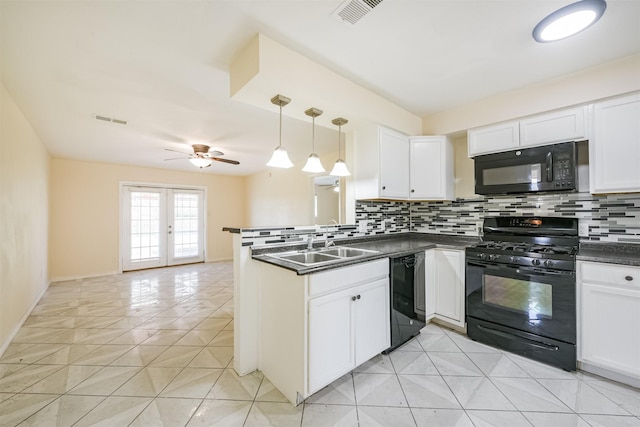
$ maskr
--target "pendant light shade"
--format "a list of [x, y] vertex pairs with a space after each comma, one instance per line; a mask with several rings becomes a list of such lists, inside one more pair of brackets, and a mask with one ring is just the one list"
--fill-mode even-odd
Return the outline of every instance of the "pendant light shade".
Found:
[[542, 43], [557, 41], [571, 36], [584, 30], [598, 21], [603, 14], [606, 8], [606, 4], [605, 0], [583, 0], [570, 4], [557, 10], [546, 17], [534, 28], [532, 35], [535, 40]]
[[315, 152], [315, 118], [323, 113], [321, 109], [311, 108], [307, 110], [306, 109], [305, 114], [312, 117], [312, 152], [309, 156], [305, 165], [301, 171], [312, 173], [317, 173], [326, 172], [319, 158]]
[[291, 101], [290, 98], [280, 95], [276, 95], [271, 100], [272, 103], [279, 106], [279, 144], [274, 151], [270, 160], [268, 161], [267, 166], [281, 168], [289, 168], [293, 166], [293, 164], [290, 160], [287, 151], [282, 146], [282, 107], [287, 105]]
[[347, 176], [351, 175], [347, 167], [345, 162], [340, 158], [341, 152], [341, 126], [349, 122], [347, 119], [341, 118], [337, 118], [332, 120], [333, 124], [338, 126], [338, 159], [335, 163], [330, 175], [335, 176]]

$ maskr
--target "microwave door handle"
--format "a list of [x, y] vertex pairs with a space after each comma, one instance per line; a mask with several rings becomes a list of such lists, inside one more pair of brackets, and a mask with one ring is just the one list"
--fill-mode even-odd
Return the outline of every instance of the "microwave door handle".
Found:
[[552, 152], [548, 152], [546, 156], [546, 166], [547, 178], [547, 182], [552, 182], [553, 180], [553, 159]]

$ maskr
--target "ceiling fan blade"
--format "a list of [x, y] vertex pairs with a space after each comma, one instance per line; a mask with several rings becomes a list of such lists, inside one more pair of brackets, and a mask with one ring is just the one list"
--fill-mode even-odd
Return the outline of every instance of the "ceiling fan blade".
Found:
[[189, 157], [174, 157], [176, 158], [172, 158], [164, 159], [164, 161], [178, 160], [189, 159]]
[[220, 156], [224, 155], [224, 153], [218, 150], [212, 150], [207, 153], [210, 157], [216, 156]]
[[240, 162], [235, 160], [226, 159], [217, 157], [211, 157], [211, 159], [216, 161], [223, 162], [231, 164], [236, 165], [240, 164]]
[[182, 151], [170, 149], [165, 148], [166, 151], [168, 151], [180, 153], [186, 155], [191, 155], [191, 153], [187, 153]]

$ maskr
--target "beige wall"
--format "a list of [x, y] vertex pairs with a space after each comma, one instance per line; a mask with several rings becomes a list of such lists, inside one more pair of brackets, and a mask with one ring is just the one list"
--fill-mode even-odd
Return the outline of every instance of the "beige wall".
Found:
[[476, 127], [570, 106], [588, 103], [592, 101], [633, 91], [640, 89], [640, 53], [579, 72], [549, 80], [471, 103], [449, 110], [428, 116], [423, 118], [423, 133], [429, 135], [450, 134]]
[[[291, 168], [287, 169], [269, 168], [264, 171], [245, 177], [246, 183], [246, 227], [280, 226], [289, 225], [309, 225], [314, 223], [312, 198], [314, 189], [313, 182], [313, 175], [300, 171], [304, 164], [296, 164]], [[337, 152], [320, 156], [323, 166], [330, 172], [337, 157]]]
[[52, 280], [117, 273], [119, 266], [119, 232], [120, 182], [130, 182], [200, 186], [207, 189], [207, 210], [206, 215], [207, 227], [206, 246], [207, 262], [232, 258], [232, 241], [230, 233], [220, 230], [225, 226], [236, 226], [244, 221], [244, 181], [242, 177], [216, 175], [203, 172], [182, 172], [148, 168], [61, 159], [53, 159], [51, 169], [50, 264]]
[[48, 286], [47, 256], [48, 234], [49, 197], [48, 181], [50, 158], [46, 149], [31, 126], [4, 87], [0, 83], [0, 277], [0, 353], [1, 355], [32, 308]]

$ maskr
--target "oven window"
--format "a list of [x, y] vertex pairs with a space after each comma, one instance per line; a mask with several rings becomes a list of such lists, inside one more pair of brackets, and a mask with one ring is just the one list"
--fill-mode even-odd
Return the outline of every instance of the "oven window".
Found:
[[542, 164], [525, 164], [520, 165], [494, 168], [490, 168], [482, 170], [483, 185], [524, 184], [535, 184], [541, 181]]
[[483, 303], [528, 315], [529, 320], [533, 320], [547, 318], [552, 318], [552, 286], [548, 284], [503, 277], [488, 275], [484, 275], [483, 292]]

